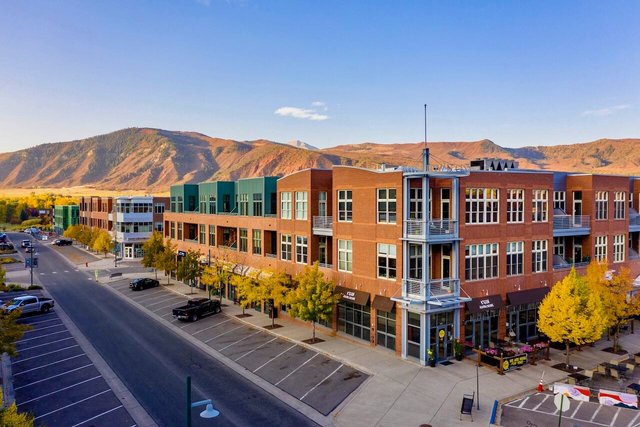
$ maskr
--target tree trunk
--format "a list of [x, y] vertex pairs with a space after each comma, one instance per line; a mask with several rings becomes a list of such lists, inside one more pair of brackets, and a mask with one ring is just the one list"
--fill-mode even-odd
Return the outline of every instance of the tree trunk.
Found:
[[618, 344], [619, 339], [620, 325], [619, 323], [614, 326], [613, 341], [613, 348], [614, 352], [616, 352], [620, 349], [618, 347], [619, 343]]
[[158, 272], [156, 268], [154, 268], [155, 276], [156, 281], [158, 278]]
[[313, 343], [315, 343], [316, 339], [316, 332], [315, 321], [312, 322], [313, 328]]
[[569, 367], [570, 359], [570, 345], [569, 341], [566, 341], [566, 365], [567, 369]]

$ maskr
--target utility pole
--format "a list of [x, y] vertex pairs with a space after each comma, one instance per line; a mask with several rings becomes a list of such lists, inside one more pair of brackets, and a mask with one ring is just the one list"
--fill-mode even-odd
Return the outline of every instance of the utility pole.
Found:
[[31, 288], [33, 285], [33, 270], [34, 264], [33, 266], [34, 259], [33, 255], [34, 253], [35, 247], [32, 243], [30, 250], [30, 282]]

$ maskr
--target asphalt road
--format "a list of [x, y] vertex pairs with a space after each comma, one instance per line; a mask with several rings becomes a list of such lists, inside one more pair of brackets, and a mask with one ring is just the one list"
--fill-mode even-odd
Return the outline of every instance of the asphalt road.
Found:
[[[237, 374], [170, 330], [161, 326], [154, 320], [122, 301], [110, 291], [95, 283], [88, 273], [71, 269], [63, 258], [45, 243], [38, 242], [39, 264], [37, 274], [46, 289], [105, 360], [125, 385], [160, 426], [172, 426], [185, 425], [185, 382], [187, 374], [192, 377], [192, 401], [211, 398], [221, 415], [213, 420], [202, 420], [197, 414], [205, 408], [193, 409], [193, 426], [230, 425], [302, 426], [313, 425], [312, 421]], [[13, 241], [19, 241], [20, 234], [11, 236]]]

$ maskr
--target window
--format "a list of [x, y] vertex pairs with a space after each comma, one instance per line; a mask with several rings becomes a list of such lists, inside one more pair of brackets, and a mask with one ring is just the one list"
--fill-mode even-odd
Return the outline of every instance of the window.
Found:
[[307, 202], [307, 192], [295, 192], [295, 216], [296, 220], [306, 220], [307, 218], [308, 203]]
[[625, 235], [614, 235], [614, 262], [624, 262], [625, 254]]
[[209, 246], [216, 246], [215, 237], [215, 225], [209, 225]]
[[554, 191], [553, 194], [553, 208], [555, 209], [559, 209], [565, 212], [566, 212], [566, 192], [564, 191]]
[[325, 191], [321, 191], [320, 193], [319, 191], [318, 208], [318, 216], [323, 217], [327, 216], [327, 192]]
[[548, 190], [533, 190], [533, 196], [532, 200], [533, 204], [532, 209], [532, 222], [548, 222]]
[[156, 222], [155, 225], [155, 231], [162, 232], [163, 230], [163, 223], [161, 222]]
[[248, 194], [239, 194], [239, 215], [245, 216], [248, 215]]
[[614, 197], [614, 219], [625, 219], [625, 199], [626, 195], [625, 192], [615, 192]]
[[211, 214], [217, 214], [217, 209], [216, 196], [211, 195], [210, 197], [209, 195], [209, 209], [208, 213]]
[[506, 255], [507, 260], [506, 264], [507, 270], [507, 276], [523, 275], [523, 244], [522, 240], [517, 242], [507, 242]]
[[338, 240], [338, 270], [346, 272], [352, 272], [352, 241], [348, 240]]
[[524, 189], [507, 189], [507, 223], [520, 223], [524, 222]]
[[465, 280], [469, 281], [474, 280], [479, 280], [498, 277], [498, 243], [470, 245], [465, 246]]
[[352, 190], [338, 190], [338, 222], [352, 222]]
[[494, 188], [468, 188], [465, 190], [466, 200], [466, 206], [465, 219], [467, 224], [494, 223], [498, 223], [499, 201], [499, 190]]
[[261, 230], [253, 230], [253, 242], [252, 253], [255, 255], [261, 255], [262, 253], [262, 247]]
[[184, 207], [183, 198], [182, 196], [178, 196], [177, 199], [177, 211], [178, 213], [182, 213], [184, 209], [182, 208]]
[[396, 224], [396, 189], [378, 189], [377, 192], [378, 219], [378, 223], [383, 223]]
[[254, 193], [253, 196], [253, 216], [263, 216], [263, 198], [261, 193]]
[[291, 219], [291, 192], [282, 192], [281, 195], [281, 216], [280, 214], [281, 219]]
[[241, 227], [240, 232], [240, 242], [239, 251], [242, 252], [247, 252], [248, 250], [248, 230]]
[[382, 244], [380, 243], [377, 245], [378, 249], [378, 277], [388, 279], [396, 279], [396, 246], [391, 244]]
[[176, 235], [176, 229], [175, 222], [170, 222], [170, 237], [171, 239], [175, 239]]
[[307, 237], [301, 236], [296, 236], [296, 263], [303, 264], [307, 264], [308, 248], [308, 243]]
[[553, 255], [557, 255], [563, 258], [564, 260], [565, 252], [565, 238], [563, 237], [554, 237], [553, 242], [554, 240]]
[[532, 240], [532, 273], [547, 271], [547, 240]]
[[183, 224], [182, 222], [178, 222], [177, 225], [177, 240], [182, 240], [183, 238]]
[[422, 263], [422, 244], [409, 243], [409, 278], [414, 279], [422, 280], [422, 270], [423, 272]]
[[409, 193], [409, 219], [422, 219], [422, 188], [410, 188]]
[[392, 311], [388, 312], [377, 310], [376, 317], [376, 344], [383, 347], [393, 350], [395, 350], [396, 336], [396, 316], [395, 309], [392, 309]]
[[607, 236], [596, 236], [595, 245], [595, 251], [594, 258], [598, 261], [603, 261], [607, 259]]
[[199, 227], [199, 244], [203, 244], [202, 245], [206, 244], [206, 227], [204, 224], [200, 224]]
[[282, 260], [291, 261], [292, 259], [292, 239], [291, 235], [286, 234], [282, 234], [281, 237], [281, 258]]
[[206, 213], [206, 208], [207, 204], [206, 195], [200, 195], [199, 200], [199, 213], [203, 214]]
[[170, 212], [177, 212], [176, 205], [176, 198], [177, 197], [173, 196], [171, 197], [170, 198]]
[[608, 193], [605, 191], [597, 191], [595, 199], [596, 203], [596, 215], [595, 220], [606, 220], [608, 217]]
[[162, 203], [156, 203], [154, 206], [154, 213], [156, 214], [160, 214], [164, 213], [165, 209], [165, 205]]

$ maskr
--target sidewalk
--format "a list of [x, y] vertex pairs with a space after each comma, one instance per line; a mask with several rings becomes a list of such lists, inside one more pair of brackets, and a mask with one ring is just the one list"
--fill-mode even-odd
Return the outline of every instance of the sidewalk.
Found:
[[[557, 350], [550, 349], [551, 361], [539, 361], [536, 366], [526, 365], [521, 369], [499, 376], [495, 369], [484, 367], [477, 368], [472, 360], [454, 361], [450, 366], [423, 367], [416, 363], [404, 360], [388, 350], [372, 347], [322, 327], [317, 327], [317, 335], [325, 341], [312, 346], [313, 350], [319, 351], [370, 374], [371, 378], [343, 402], [334, 413], [334, 423], [339, 426], [416, 426], [424, 424], [435, 426], [467, 426], [472, 423], [467, 415], [459, 419], [462, 395], [476, 392], [476, 382], [479, 382], [480, 411], [474, 403], [473, 418], [475, 424], [488, 425], [494, 400], [505, 399], [534, 391], [543, 375], [545, 385], [566, 379], [567, 373], [550, 367], [565, 360], [563, 353]], [[154, 273], [134, 262], [119, 262], [119, 267], [114, 267], [112, 258], [102, 258], [76, 267], [81, 270], [100, 271], [100, 283], [109, 283], [109, 273], [122, 272], [124, 277], [155, 277]], [[587, 370], [601, 363], [617, 357], [601, 349], [611, 346], [611, 342], [603, 340], [590, 347], [571, 353], [571, 363]], [[310, 325], [284, 316], [275, 322], [283, 327], [268, 332], [303, 345], [302, 340], [310, 338], [312, 331]], [[193, 297], [206, 297], [206, 292], [171, 279], [171, 286], [166, 286], [167, 278], [159, 273], [160, 283], [170, 291]], [[272, 324], [268, 316], [252, 309], [246, 309], [253, 316], [239, 319], [258, 328]], [[621, 336], [621, 345], [630, 353], [640, 352], [640, 333]], [[223, 311], [230, 316], [242, 313], [242, 308], [225, 299]], [[18, 281], [9, 277], [10, 282]]]

